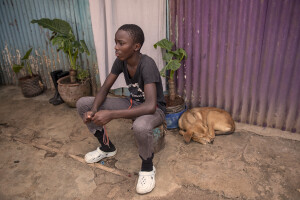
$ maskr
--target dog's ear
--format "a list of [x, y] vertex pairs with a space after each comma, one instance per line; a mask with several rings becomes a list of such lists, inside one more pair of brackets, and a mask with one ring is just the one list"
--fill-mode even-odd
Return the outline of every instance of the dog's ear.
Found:
[[193, 112], [192, 113], [195, 119], [203, 121], [201, 120], [203, 120], [202, 116], [200, 112], [195, 112], [197, 111]]
[[200, 124], [199, 122], [200, 126], [201, 126], [206, 129], [208, 128], [208, 127], [207, 123], [203, 120], [199, 120]]

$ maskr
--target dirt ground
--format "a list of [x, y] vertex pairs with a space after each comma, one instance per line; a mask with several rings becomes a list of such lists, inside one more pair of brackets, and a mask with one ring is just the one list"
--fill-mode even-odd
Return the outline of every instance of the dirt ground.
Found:
[[237, 123], [237, 129], [234, 134], [226, 136], [217, 136], [213, 144], [203, 145], [193, 142], [187, 145], [183, 141], [177, 130], [168, 131], [165, 137], [166, 144], [164, 149], [155, 155], [154, 164], [157, 170], [155, 190], [146, 195], [138, 195], [135, 190], [137, 176], [141, 163], [130, 128], [131, 120], [122, 119], [114, 120], [107, 125], [108, 133], [118, 149], [117, 155], [99, 164], [87, 164], [80, 162], [85, 153], [95, 149], [98, 145], [97, 141], [88, 131], [77, 114], [76, 109], [70, 108], [65, 104], [54, 106], [48, 103], [48, 99], [53, 96], [54, 91], [48, 91], [41, 95], [33, 98], [24, 98], [19, 88], [14, 86], [0, 86], [0, 199], [62, 199], [66, 200], [89, 199], [151, 199], [162, 200], [173, 199], [177, 200], [186, 199], [220, 200], [231, 199], [264, 199], [268, 200], [285, 199], [300, 200], [300, 133], [294, 134], [273, 129], [267, 129]]

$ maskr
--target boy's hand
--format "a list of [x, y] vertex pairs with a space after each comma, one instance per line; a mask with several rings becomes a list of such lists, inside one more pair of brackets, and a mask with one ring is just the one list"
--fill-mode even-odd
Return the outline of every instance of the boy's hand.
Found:
[[94, 124], [102, 126], [106, 124], [112, 120], [111, 113], [111, 111], [107, 110], [103, 110], [99, 111], [96, 113], [95, 114], [92, 118], [91, 120], [92, 120]]
[[83, 119], [84, 123], [88, 123], [91, 122], [92, 118], [95, 114], [93, 111], [89, 111], [85, 113]]

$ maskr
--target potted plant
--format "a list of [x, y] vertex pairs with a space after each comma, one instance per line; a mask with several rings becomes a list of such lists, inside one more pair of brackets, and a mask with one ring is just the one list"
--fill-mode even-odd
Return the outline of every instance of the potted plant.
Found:
[[28, 75], [19, 78], [20, 85], [22, 92], [25, 97], [33, 97], [38, 95], [42, 93], [44, 88], [44, 85], [42, 84], [40, 76], [32, 73], [32, 69], [31, 68], [28, 60], [30, 55], [32, 51], [32, 48], [30, 48], [26, 53], [22, 59], [21, 57], [21, 64], [13, 64], [13, 70], [17, 75], [22, 69], [26, 68], [27, 74]]
[[52, 33], [50, 40], [52, 44], [57, 46], [57, 51], [63, 50], [63, 51], [67, 56], [69, 60], [70, 68], [70, 75], [62, 78], [58, 80], [58, 90], [63, 100], [71, 107], [75, 107], [76, 102], [79, 98], [83, 96], [87, 96], [91, 94], [90, 81], [88, 71], [81, 68], [77, 63], [77, 58], [80, 53], [87, 53], [87, 55], [91, 55], [84, 40], [78, 41], [75, 36], [69, 23], [63, 20], [59, 19], [53, 19], [43, 18], [38, 20], [32, 20], [31, 23], [36, 23], [44, 28], [49, 29]]
[[[172, 49], [174, 45], [172, 42], [166, 39], [162, 39], [154, 45], [155, 50], [158, 46], [165, 50], [165, 52], [163, 56], [163, 60], [167, 63], [164, 67], [160, 72], [161, 76], [163, 77], [167, 77], [168, 79], [168, 83], [169, 95], [165, 96], [165, 98], [167, 105], [167, 113], [166, 118], [167, 124], [167, 128], [178, 128], [178, 120], [181, 115], [185, 110], [185, 103], [183, 98], [177, 95], [176, 94], [174, 79], [174, 75], [177, 70], [181, 67], [181, 61], [187, 57], [186, 51], [182, 48], [180, 48], [173, 50]], [[168, 78], [167, 74], [169, 74]]]
[[86, 96], [90, 96], [91, 94], [90, 79], [86, 77], [88, 77], [89, 76], [87, 71], [80, 68], [79, 68], [77, 72], [77, 76], [78, 82], [72, 83], [70, 83], [70, 76], [66, 76], [59, 79], [58, 82], [58, 89], [59, 93], [64, 101], [66, 103], [71, 107], [76, 107], [76, 103], [81, 97]]

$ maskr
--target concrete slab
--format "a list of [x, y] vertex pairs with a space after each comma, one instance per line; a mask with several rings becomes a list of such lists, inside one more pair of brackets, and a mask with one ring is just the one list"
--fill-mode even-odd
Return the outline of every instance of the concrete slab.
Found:
[[[167, 132], [165, 148], [154, 156], [154, 163], [157, 169], [156, 186], [152, 192], [146, 195], [137, 195], [135, 189], [137, 176], [141, 163], [131, 130], [131, 120], [124, 119], [114, 120], [107, 125], [107, 130], [118, 151], [117, 155], [113, 158], [103, 160], [105, 166], [128, 173], [131, 177], [122, 177], [75, 160], [67, 155], [71, 154], [83, 157], [85, 153], [95, 149], [98, 145], [97, 141], [89, 132], [78, 116], [76, 110], [65, 105], [54, 106], [48, 103], [48, 99], [53, 95], [53, 91], [48, 91], [40, 96], [28, 99], [23, 97], [19, 88], [12, 86], [0, 86], [0, 199], [143, 199], [265, 199], [300, 199], [300, 145], [299, 135], [274, 129], [264, 129], [257, 127], [238, 123], [237, 130], [234, 134], [226, 136], [218, 136], [212, 145], [203, 145], [193, 142], [187, 145], [176, 130]], [[58, 151], [55, 152], [41, 148], [33, 147], [33, 143], [44, 145]]]

